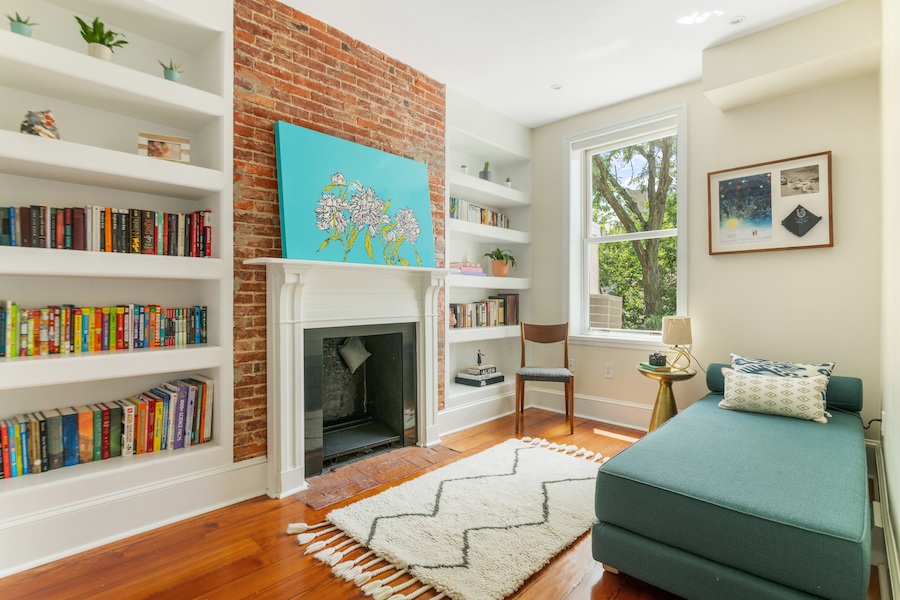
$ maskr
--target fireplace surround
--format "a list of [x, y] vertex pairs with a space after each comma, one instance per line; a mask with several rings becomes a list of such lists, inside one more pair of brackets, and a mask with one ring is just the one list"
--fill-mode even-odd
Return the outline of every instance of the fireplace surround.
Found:
[[414, 328], [415, 366], [412, 381], [416, 417], [415, 432], [418, 445], [432, 445], [440, 442], [437, 431], [438, 377], [437, 295], [449, 270], [426, 268], [374, 265], [271, 258], [247, 259], [244, 264], [266, 266], [267, 364], [267, 493], [272, 497], [282, 498], [306, 488], [306, 402], [304, 351], [306, 337], [318, 335], [315, 331], [323, 328], [360, 327], [407, 324]]

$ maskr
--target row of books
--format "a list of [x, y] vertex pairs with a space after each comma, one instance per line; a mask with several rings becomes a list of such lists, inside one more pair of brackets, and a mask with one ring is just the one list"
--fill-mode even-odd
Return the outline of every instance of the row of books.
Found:
[[214, 381], [199, 374], [186, 379], [169, 381], [143, 393], [120, 400], [22, 414], [0, 421], [0, 446], [3, 450], [0, 465], [0, 478], [9, 478], [45, 472], [59, 468], [121, 456], [180, 449], [210, 441], [212, 437], [212, 418], [214, 399]]
[[469, 222], [476, 223], [504, 228], [510, 228], [509, 220], [505, 215], [458, 198], [451, 197], [449, 204], [449, 217]]
[[92, 206], [59, 208], [42, 205], [0, 207], [0, 246], [13, 246], [81, 250], [105, 252], [200, 257], [211, 257], [212, 231], [211, 211], [206, 210], [184, 213], [168, 213], [159, 211]]
[[200, 306], [169, 308], [156, 305], [127, 304], [108, 307], [76, 307], [71, 304], [38, 308], [25, 308], [12, 301], [0, 301], [0, 357], [29, 356], [80, 353], [162, 347], [177, 347], [207, 343], [207, 306]]
[[450, 320], [451, 328], [461, 328], [519, 325], [519, 293], [501, 293], [490, 296], [484, 300], [467, 303], [449, 303], [449, 309], [451, 313]]

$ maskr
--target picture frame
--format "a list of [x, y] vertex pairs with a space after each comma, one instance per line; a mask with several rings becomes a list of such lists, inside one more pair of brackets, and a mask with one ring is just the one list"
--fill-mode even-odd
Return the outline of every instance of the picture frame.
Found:
[[148, 133], [138, 133], [138, 154], [141, 156], [146, 156], [174, 162], [190, 163], [190, 142], [189, 138], [158, 134]]
[[831, 166], [831, 151], [821, 152], [712, 172], [708, 174], [709, 255], [830, 247], [833, 245]]

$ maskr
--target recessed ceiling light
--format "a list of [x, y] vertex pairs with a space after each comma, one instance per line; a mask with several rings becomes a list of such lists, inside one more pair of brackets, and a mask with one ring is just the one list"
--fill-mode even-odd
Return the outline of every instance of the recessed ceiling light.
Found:
[[558, 83], [550, 86], [552, 90], [558, 90], [562, 89], [563, 85]]
[[729, 25], [735, 26], [740, 24], [744, 22], [746, 19], [746, 17], [742, 15], [738, 16], [736, 16], [729, 19]]

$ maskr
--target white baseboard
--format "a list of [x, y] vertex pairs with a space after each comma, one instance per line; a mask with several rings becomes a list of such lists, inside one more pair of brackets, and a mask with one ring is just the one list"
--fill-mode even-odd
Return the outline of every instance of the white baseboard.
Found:
[[[641, 431], [647, 431], [653, 407], [631, 402], [581, 394], [576, 394], [574, 399], [575, 409], [575, 416]], [[564, 413], [564, 391], [546, 388], [529, 387], [526, 398], [527, 405], [553, 412]]]
[[507, 386], [499, 387], [495, 393], [485, 396], [483, 389], [481, 394], [471, 394], [471, 401], [438, 412], [436, 420], [440, 437], [485, 423], [513, 413], [515, 406], [515, 392], [514, 387]]
[[900, 590], [900, 556], [898, 556], [898, 548], [891, 517], [882, 446], [879, 440], [866, 440], [866, 444], [874, 449], [876, 461], [877, 484], [879, 493], [880, 517], [884, 536], [887, 574], [883, 573], [883, 570], [879, 568], [879, 572], [881, 596], [885, 600], [893, 597], [892, 590]]
[[64, 509], [45, 514], [41, 517], [26, 519], [5, 529], [3, 535], [5, 540], [16, 540], [0, 547], [0, 577], [19, 572], [115, 541], [264, 494], [266, 487], [266, 459], [262, 457], [239, 462], [121, 493], [107, 499], [70, 505]]
[[[442, 436], [473, 427], [514, 413], [514, 388], [500, 389], [496, 394], [488, 396], [473, 394], [470, 402], [440, 411], [437, 418], [439, 432]], [[575, 394], [575, 413], [578, 417], [647, 432], [653, 406], [581, 394]], [[538, 408], [552, 412], [564, 413], [563, 392], [559, 390], [529, 386], [526, 397], [526, 408]]]

